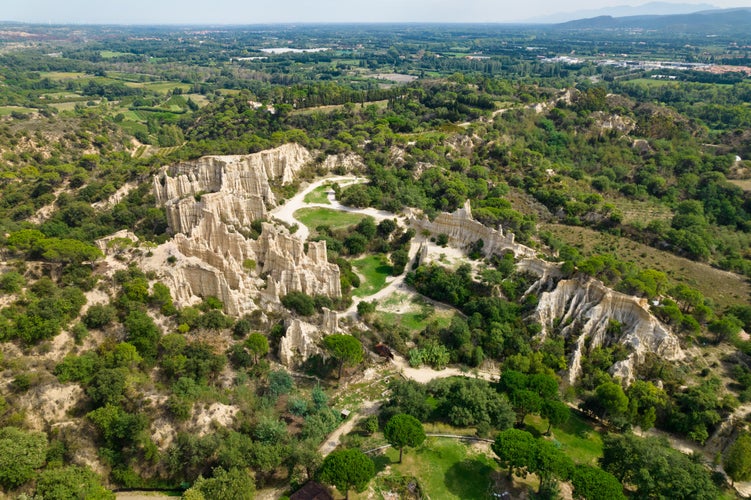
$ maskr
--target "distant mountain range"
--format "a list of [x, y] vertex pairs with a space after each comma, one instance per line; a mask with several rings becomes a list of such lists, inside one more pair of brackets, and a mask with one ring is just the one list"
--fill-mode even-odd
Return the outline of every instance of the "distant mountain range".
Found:
[[583, 10], [571, 12], [562, 12], [541, 16], [526, 20], [525, 22], [551, 24], [562, 23], [570, 21], [606, 16], [617, 17], [638, 16], [687, 14], [707, 10], [718, 9], [714, 6], [709, 4], [693, 4], [662, 2], [651, 2], [636, 6], [626, 5], [596, 9]]
[[602, 16], [571, 21], [554, 25], [559, 29], [636, 29], [691, 33], [723, 33], [743, 31], [747, 32], [751, 25], [751, 8], [708, 10], [685, 14], [659, 15], [641, 15], [620, 17]]

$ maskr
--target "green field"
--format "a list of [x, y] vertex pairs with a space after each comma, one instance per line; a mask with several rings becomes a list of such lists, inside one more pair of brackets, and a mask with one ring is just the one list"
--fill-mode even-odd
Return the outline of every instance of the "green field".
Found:
[[383, 253], [366, 257], [352, 262], [353, 266], [363, 278], [359, 287], [353, 290], [353, 295], [359, 297], [366, 297], [372, 295], [385, 287], [387, 277], [391, 275], [392, 267]]
[[294, 213], [294, 217], [305, 225], [313, 232], [317, 226], [326, 225], [333, 229], [340, 229], [355, 225], [368, 216], [336, 210], [325, 208], [302, 208]]
[[[481, 499], [490, 498], [492, 473], [498, 470], [498, 466], [491, 456], [456, 440], [444, 438], [429, 438], [417, 449], [405, 449], [403, 463], [398, 464], [399, 450], [388, 448], [385, 453], [374, 457], [377, 472], [390, 467], [389, 471], [378, 477], [373, 483], [373, 488], [378, 492], [389, 491], [389, 478], [397, 477], [416, 478], [426, 498], [447, 500], [458, 499]], [[359, 495], [350, 494], [350, 498], [364, 499], [369, 497], [366, 492]]]
[[179, 87], [184, 91], [191, 89], [191, 85], [186, 83], [171, 81], [145, 82], [136, 82], [126, 81], [125, 85], [135, 88], [141, 88], [159, 93], [165, 93]]
[[126, 52], [120, 52], [105, 50], [101, 51], [100, 52], [100, 56], [105, 59], [109, 59], [127, 55], [133, 55], [133, 54]]
[[[584, 419], [572, 411], [569, 420], [559, 428], [555, 426], [552, 430], [552, 438], [560, 444], [563, 451], [576, 463], [595, 465], [598, 458], [603, 456], [603, 444], [600, 434]], [[526, 428], [534, 433], [543, 433], [547, 430], [548, 421], [537, 415], [528, 415], [525, 419]]]
[[329, 184], [327, 184], [318, 187], [309, 193], [304, 196], [304, 202], [309, 203], [330, 204], [327, 193], [329, 192], [331, 188]]
[[28, 108], [17, 106], [0, 106], [0, 116], [8, 116], [15, 112], [25, 113], [26, 114], [36, 112], [37, 110], [32, 108]]
[[384, 324], [398, 324], [413, 332], [419, 332], [425, 329], [428, 324], [435, 322], [442, 328], [448, 327], [451, 323], [451, 319], [454, 314], [450, 311], [440, 312], [427, 315], [422, 311], [404, 313], [400, 314], [391, 312], [380, 311], [376, 310], [376, 315]]

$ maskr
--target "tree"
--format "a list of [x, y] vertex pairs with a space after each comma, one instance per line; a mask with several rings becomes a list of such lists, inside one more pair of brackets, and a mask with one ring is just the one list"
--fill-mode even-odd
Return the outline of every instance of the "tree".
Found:
[[715, 334], [715, 343], [718, 344], [726, 340], [732, 339], [743, 328], [743, 322], [731, 314], [726, 314], [720, 319], [712, 321], [709, 325], [709, 330]]
[[733, 444], [727, 450], [723, 458], [723, 468], [733, 482], [738, 481], [746, 481], [751, 479], [751, 436], [747, 434], [743, 434], [737, 438]]
[[338, 378], [341, 379], [343, 368], [345, 364], [350, 365], [355, 365], [360, 363], [363, 359], [363, 350], [362, 345], [358, 339], [350, 335], [340, 334], [334, 334], [324, 337], [323, 342], [325, 348], [339, 363]]
[[568, 479], [574, 466], [572, 460], [558, 447], [554, 443], [540, 438], [536, 443], [536, 447], [530, 471], [536, 473], [540, 478], [540, 482], [539, 493], [550, 486], [554, 478], [564, 480]]
[[115, 494], [102, 486], [100, 477], [88, 467], [71, 466], [59, 468], [50, 468], [42, 472], [37, 482], [36, 498], [44, 500], [76, 500], [84, 498], [94, 500], [115, 500]]
[[191, 488], [184, 493], [187, 498], [189, 492], [199, 492], [201, 496], [196, 495], [193, 493], [188, 498], [199, 499], [248, 500], [252, 500], [255, 492], [255, 486], [253, 480], [244, 468], [233, 468], [226, 472], [222, 467], [218, 467], [213, 470], [213, 477], [206, 479], [200, 476]]
[[625, 496], [623, 493], [623, 487], [616, 477], [609, 473], [598, 468], [586, 465], [579, 465], [574, 468], [571, 481], [574, 488], [574, 495], [578, 498], [582, 498], [586, 500], [625, 500]]
[[407, 250], [403, 249], [398, 249], [391, 253], [390, 259], [392, 263], [392, 275], [397, 276], [401, 275], [409, 261], [409, 256]]
[[594, 401], [592, 401], [595, 411], [599, 414], [601, 418], [605, 419], [611, 416], [616, 416], [621, 415], [627, 411], [628, 407], [628, 398], [625, 394], [620, 384], [612, 382], [605, 382], [595, 389]]
[[570, 415], [570, 410], [566, 404], [557, 400], [550, 400], [544, 402], [541, 409], [541, 415], [548, 420], [549, 425], [546, 434], [550, 435], [552, 426], [559, 426], [565, 423], [568, 419]]
[[253, 333], [249, 335], [244, 344], [253, 356], [254, 363], [258, 363], [258, 358], [266, 355], [269, 351], [269, 343], [267, 337], [260, 333]]
[[353, 488], [358, 492], [363, 491], [369, 482], [375, 476], [375, 466], [372, 460], [359, 450], [353, 449], [333, 452], [326, 457], [318, 472], [318, 480], [323, 483], [333, 485], [348, 498], [349, 489]]
[[26, 432], [14, 427], [0, 428], [0, 485], [7, 489], [13, 489], [27, 482], [34, 476], [35, 470], [40, 468], [46, 463], [47, 443], [47, 438], [45, 434], [40, 432]]
[[400, 452], [399, 463], [402, 463], [403, 449], [405, 446], [416, 447], [423, 443], [426, 437], [422, 423], [413, 416], [405, 414], [396, 414], [387, 423], [384, 429], [384, 436], [391, 445], [398, 448]]
[[510, 480], [515, 473], [524, 477], [528, 471], [534, 468], [534, 463], [537, 444], [533, 436], [528, 432], [516, 429], [508, 429], [501, 432], [496, 438], [491, 447], [498, 457], [502, 465], [508, 467], [508, 477]]
[[131, 344], [135, 346], [141, 356], [147, 360], [155, 360], [157, 353], [157, 348], [161, 334], [161, 332], [159, 328], [148, 314], [139, 310], [132, 310], [126, 318], [124, 325], [127, 335], [127, 341]]

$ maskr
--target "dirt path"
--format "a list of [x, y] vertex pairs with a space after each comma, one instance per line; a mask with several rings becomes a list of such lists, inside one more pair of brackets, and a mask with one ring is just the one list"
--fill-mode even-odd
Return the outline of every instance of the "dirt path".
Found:
[[351, 413], [346, 422], [338, 428], [320, 445], [318, 450], [321, 454], [324, 457], [336, 449], [339, 445], [342, 437], [352, 431], [361, 418], [376, 414], [382, 405], [382, 401], [365, 401], [358, 411]]
[[349, 185], [355, 183], [368, 181], [367, 179], [350, 176], [335, 176], [321, 179], [309, 185], [302, 191], [281, 205], [271, 210], [270, 215], [277, 219], [292, 225], [297, 224], [299, 227], [295, 234], [304, 241], [308, 239], [309, 233], [308, 228], [294, 217], [294, 213], [301, 208], [310, 207], [317, 207], [341, 210], [338, 206], [321, 204], [309, 203], [304, 201], [305, 196], [319, 187], [328, 183], [337, 183], [341, 185]]
[[392, 363], [405, 378], [422, 383], [427, 383], [434, 379], [445, 378], [456, 376], [471, 378], [479, 378], [490, 382], [494, 382], [498, 380], [500, 374], [495, 372], [476, 370], [467, 371], [454, 367], [448, 367], [442, 370], [437, 370], [427, 367], [414, 368], [410, 367], [408, 361], [402, 356], [396, 354]]

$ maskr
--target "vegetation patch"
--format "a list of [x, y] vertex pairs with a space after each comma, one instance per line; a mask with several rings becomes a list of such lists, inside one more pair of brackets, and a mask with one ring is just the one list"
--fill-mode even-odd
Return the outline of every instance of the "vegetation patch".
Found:
[[[567, 421], [560, 426], [552, 428], [552, 437], [553, 441], [560, 444], [562, 450], [575, 462], [581, 464], [596, 465], [598, 460], [603, 454], [603, 443], [599, 432], [587, 421], [576, 413], [572, 411]], [[538, 415], [528, 415], [525, 420], [526, 428], [535, 434], [541, 434], [546, 432], [548, 425], [548, 421]]]
[[325, 208], [303, 208], [295, 212], [294, 217], [306, 226], [313, 231], [320, 226], [328, 226], [332, 229], [340, 229], [355, 225], [368, 216]]
[[360, 297], [366, 297], [374, 294], [385, 287], [387, 277], [391, 275], [392, 271], [392, 267], [389, 263], [385, 255], [381, 254], [373, 255], [354, 261], [353, 265], [364, 278], [358, 288], [353, 291], [353, 295]]
[[605, 252], [617, 255], [621, 261], [634, 263], [642, 269], [650, 268], [665, 272], [673, 284], [683, 283], [695, 288], [716, 304], [720, 310], [728, 306], [745, 304], [751, 292], [751, 287], [741, 276], [714, 268], [707, 264], [694, 261], [624, 238], [586, 228], [549, 224], [543, 224], [540, 230], [549, 231], [556, 237], [568, 244], [576, 246], [585, 255], [599, 254]]
[[[498, 469], [495, 461], [488, 455], [476, 451], [464, 443], [450, 439], [429, 437], [421, 447], [405, 452], [402, 463], [397, 465], [399, 450], [390, 447], [384, 454], [385, 460], [381, 457], [376, 457], [376, 463], [384, 467], [387, 465], [391, 467], [391, 471], [386, 477], [397, 475], [415, 478], [428, 498], [456, 499], [483, 498], [487, 497], [491, 490], [491, 473]], [[377, 480], [376, 487], [385, 489], [382, 477]], [[355, 498], [367, 498], [363, 493]]]
[[304, 202], [309, 203], [326, 204], [330, 204], [328, 197], [328, 193], [331, 189], [331, 185], [327, 184], [318, 187], [309, 193], [304, 196]]

